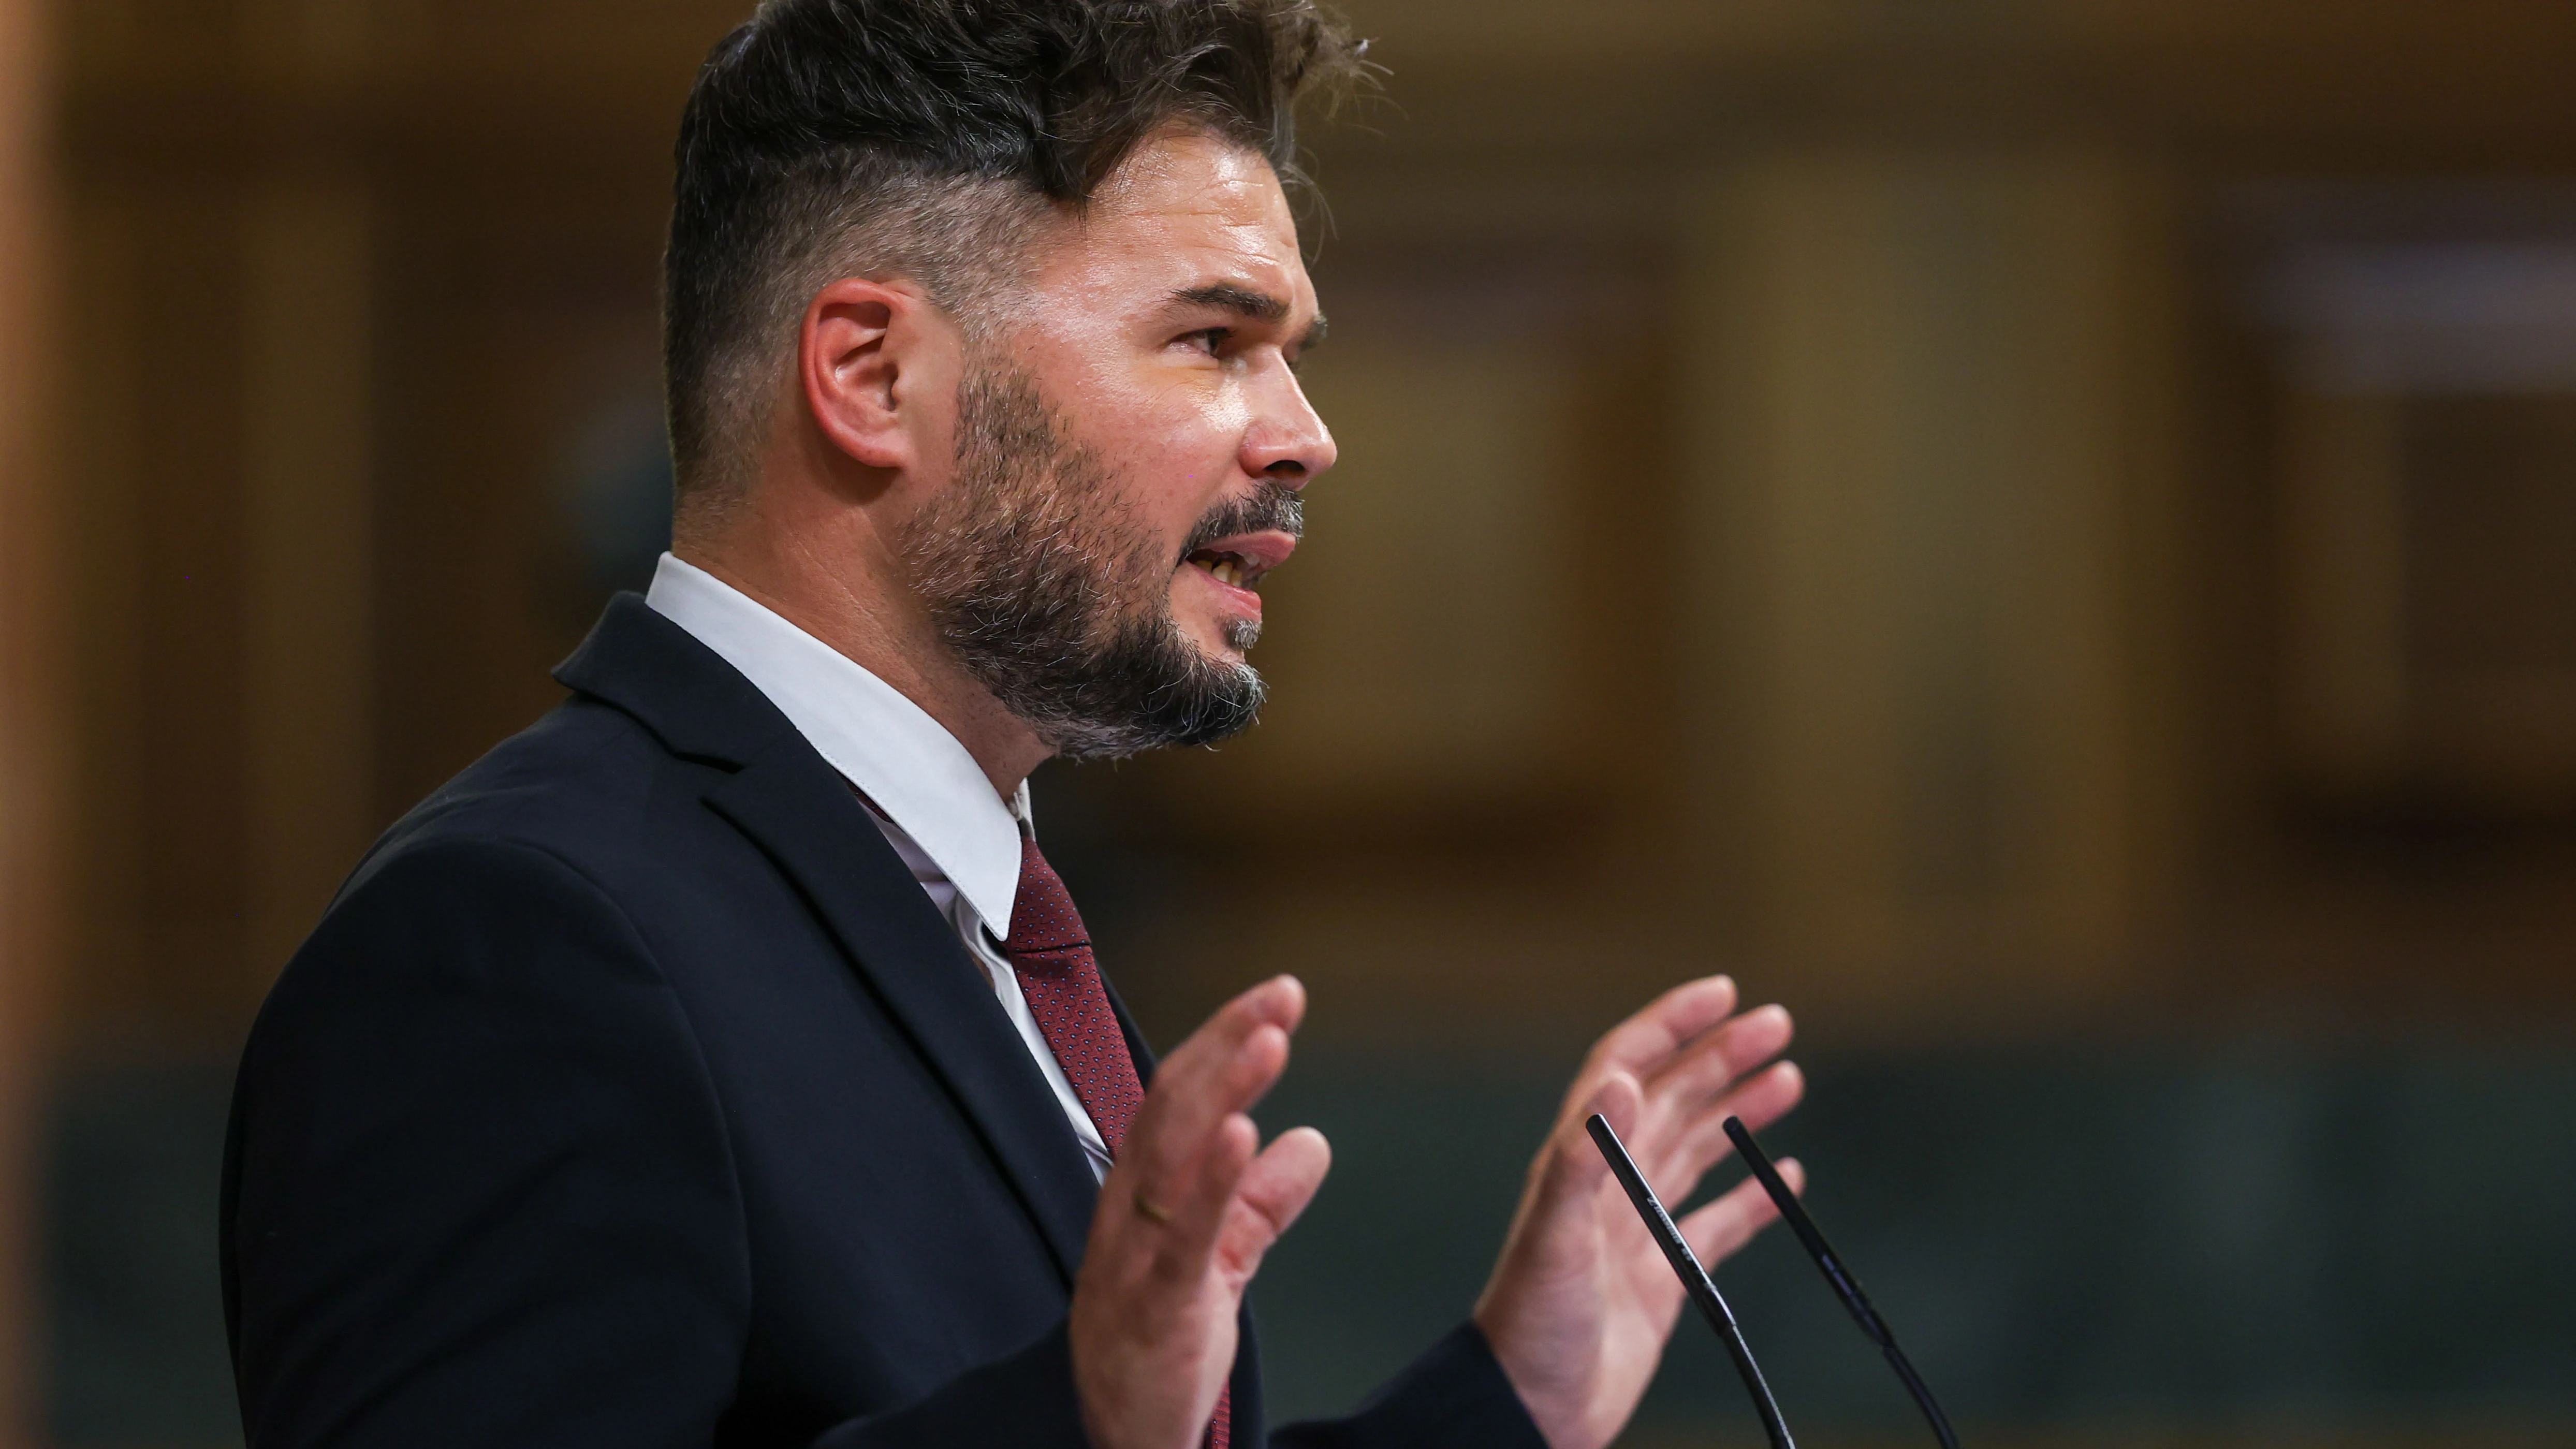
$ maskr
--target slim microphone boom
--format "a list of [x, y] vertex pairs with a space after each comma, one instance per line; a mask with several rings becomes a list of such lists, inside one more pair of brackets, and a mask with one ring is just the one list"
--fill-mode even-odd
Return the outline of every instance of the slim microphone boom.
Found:
[[1752, 1399], [1773, 1449], [1796, 1449], [1777, 1405], [1728, 1305], [1605, 1118], [1598, 1113], [1590, 1115], [1585, 1126], [1692, 1299], [1720, 1336]]

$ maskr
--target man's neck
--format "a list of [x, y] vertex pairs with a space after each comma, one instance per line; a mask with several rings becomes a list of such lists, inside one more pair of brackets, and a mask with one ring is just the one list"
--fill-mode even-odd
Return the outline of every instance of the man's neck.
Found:
[[690, 539], [674, 542], [675, 556], [717, 578], [866, 669], [930, 715], [968, 750], [1002, 799], [1013, 799], [1021, 782], [1053, 752], [1026, 722], [1011, 714], [959, 663], [939, 638], [915, 596], [888, 583], [897, 559], [863, 524], [852, 525], [859, 536], [820, 536], [809, 530], [738, 526], [716, 541]]

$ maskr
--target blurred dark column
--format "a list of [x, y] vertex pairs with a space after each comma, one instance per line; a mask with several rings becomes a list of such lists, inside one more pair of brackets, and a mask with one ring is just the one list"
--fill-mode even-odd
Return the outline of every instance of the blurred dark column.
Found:
[[45, 432], [49, 285], [51, 58], [43, 9], [32, 0], [0, 0], [0, 762], [0, 977], [0, 1445], [31, 1444], [34, 1427], [31, 1243], [35, 1088], [48, 1047], [47, 1021], [57, 944], [57, 720], [62, 698], [56, 652], [57, 481]]

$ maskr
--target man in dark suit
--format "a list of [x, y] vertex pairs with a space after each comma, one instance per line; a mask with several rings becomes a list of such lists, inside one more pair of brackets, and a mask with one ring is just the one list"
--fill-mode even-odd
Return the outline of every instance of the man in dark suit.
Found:
[[[289, 1446], [1254, 1446], [1265, 1434], [1243, 1288], [1325, 1173], [1325, 1142], [1304, 1128], [1261, 1146], [1246, 1110], [1284, 1069], [1303, 994], [1289, 978], [1254, 986], [1157, 1066], [1100, 974], [1073, 904], [1039, 851], [1025, 777], [1052, 754], [1099, 757], [1226, 735], [1259, 706], [1257, 580], [1296, 546], [1302, 490], [1334, 455], [1291, 370], [1322, 327], [1282, 188], [1298, 94], [1355, 73], [1356, 49], [1304, 0], [773, 0], [710, 57], [683, 118], [666, 319], [678, 539], [646, 597], [621, 596], [559, 676], [572, 698], [421, 804], [373, 849], [282, 977], [251, 1036], [237, 1086], [222, 1205], [227, 1314], [250, 1444]], [[1584, 1113], [1605, 1111], [1674, 1201], [1722, 1152], [1721, 1117], [1772, 1120], [1799, 1094], [1777, 1008], [1737, 1014], [1729, 982], [1683, 985], [1607, 1036], [1576, 1079], [1476, 1313], [1349, 1420], [1279, 1430], [1273, 1444], [1601, 1448], [1629, 1417], [1678, 1314], [1680, 1293], [1582, 1135]], [[1706, 1256], [1728, 1253], [1766, 1219], [1767, 1204], [1739, 1188], [1684, 1223]]]

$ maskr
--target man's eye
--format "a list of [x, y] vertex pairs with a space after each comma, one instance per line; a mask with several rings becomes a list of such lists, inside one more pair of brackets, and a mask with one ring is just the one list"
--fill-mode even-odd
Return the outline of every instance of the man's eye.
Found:
[[1182, 340], [1212, 355], [1218, 354], [1231, 336], [1232, 328], [1218, 327], [1200, 330], [1186, 335]]

